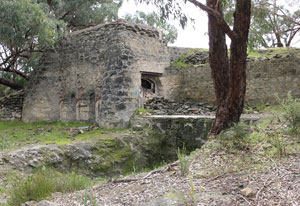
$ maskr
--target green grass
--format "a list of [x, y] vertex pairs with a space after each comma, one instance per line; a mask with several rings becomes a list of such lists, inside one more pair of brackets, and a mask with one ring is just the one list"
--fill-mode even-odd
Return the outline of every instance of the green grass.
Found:
[[280, 99], [278, 96], [277, 99], [278, 101], [282, 110], [283, 110], [283, 118], [287, 121], [287, 125], [289, 128], [291, 133], [298, 134], [300, 133], [300, 99], [292, 97], [291, 92], [288, 92], [287, 97], [284, 99]]
[[138, 108], [137, 111], [138, 114], [145, 114], [149, 112], [149, 110], [144, 108]]
[[106, 130], [100, 129], [89, 131], [84, 131], [83, 135], [76, 131], [71, 131], [68, 129], [77, 127], [88, 126], [92, 126], [92, 123], [87, 123], [67, 122], [69, 123], [61, 122], [56, 122], [52, 123], [46, 122], [26, 123], [19, 121], [10, 121], [12, 122], [4, 121], [0, 121], [0, 151], [3, 150], [17, 148], [29, 144], [36, 144], [34, 143], [43, 144], [55, 144], [60, 145], [67, 144], [71, 143], [75, 141], [82, 141], [91, 139], [108, 134], [122, 131], [124, 130]]
[[[280, 55], [283, 57], [284, 57], [289, 54], [293, 54], [297, 56], [300, 56], [300, 50], [298, 50], [295, 48], [269, 48], [266, 50], [248, 50], [247, 55], [248, 53], [248, 57], [255, 58], [255, 59], [262, 58], [272, 58], [276, 55]], [[194, 65], [184, 63], [184, 59], [185, 59], [189, 56], [197, 52], [205, 51], [209, 52], [208, 51], [207, 49], [191, 49], [186, 53], [180, 56], [177, 61], [172, 62], [171, 66], [176, 67], [185, 68], [193, 66]], [[228, 55], [230, 55], [230, 50], [228, 50]]]
[[8, 195], [11, 191], [11, 186], [14, 185], [19, 182], [23, 180], [26, 176], [21, 174], [19, 171], [11, 169], [0, 170], [0, 176], [6, 178], [2, 179], [2, 183], [0, 185], [0, 194], [4, 194], [3, 193]]
[[174, 67], [187, 68], [193, 66], [192, 64], [188, 64], [181, 61], [181, 60], [177, 60], [179, 61], [172, 62], [171, 66], [172, 64], [172, 67]]
[[198, 52], [207, 51], [208, 53], [208, 49], [192, 49], [190, 50], [186, 53], [180, 56], [178, 60], [173, 62], [172, 62], [171, 66], [173, 67], [186, 68], [193, 66], [192, 64], [188, 64], [183, 62], [183, 60], [187, 58], [189, 56]]
[[91, 179], [74, 173], [64, 174], [56, 171], [52, 169], [47, 169], [45, 170], [40, 170], [33, 174], [23, 181], [17, 184], [11, 193], [11, 198], [9, 201], [9, 206], [21, 206], [22, 203], [33, 200], [38, 201], [45, 199], [51, 195], [51, 193], [58, 192], [66, 193], [84, 189], [92, 185]]
[[181, 176], [184, 176], [188, 174], [189, 170], [189, 164], [190, 164], [189, 160], [189, 156], [187, 156], [187, 154], [185, 146], [183, 144], [183, 148], [182, 149], [178, 148], [177, 151], [177, 155], [179, 162], [179, 166], [181, 174]]
[[298, 56], [300, 56], [300, 51], [295, 48], [269, 48], [266, 50], [248, 50], [248, 57], [257, 58], [271, 58], [278, 54], [285, 56], [291, 53], [293, 53], [297, 55]]

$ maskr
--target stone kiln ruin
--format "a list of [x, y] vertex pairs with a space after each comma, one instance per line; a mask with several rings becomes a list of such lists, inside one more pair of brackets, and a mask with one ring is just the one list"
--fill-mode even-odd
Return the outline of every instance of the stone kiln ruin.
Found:
[[164, 70], [170, 63], [168, 55], [168, 49], [161, 41], [159, 32], [148, 27], [124, 22], [116, 22], [114, 23], [102, 25], [73, 33], [62, 40], [56, 50], [49, 51], [43, 56], [42, 63], [36, 73], [27, 90], [23, 110], [23, 121], [37, 121], [41, 120], [52, 121], [94, 121], [98, 122], [100, 126], [105, 128], [126, 127], [137, 108], [142, 106], [144, 96], [143, 91], [162, 95], [164, 94], [162, 82], [160, 80]]
[[[158, 31], [147, 26], [139, 25], [121, 21], [108, 24], [101, 25], [72, 33], [61, 40], [55, 49], [51, 49], [44, 53], [39, 67], [32, 76], [23, 101], [22, 120], [27, 122], [40, 121], [78, 121], [97, 122], [102, 128], [110, 128], [127, 127], [137, 108], [143, 107], [145, 100], [154, 96], [160, 96], [168, 100], [180, 102], [214, 103], [215, 97], [212, 82], [210, 76], [210, 69], [207, 60], [207, 53], [194, 56], [189, 59], [194, 65], [187, 68], [170, 66], [170, 62], [189, 51], [189, 48], [168, 47], [164, 44]], [[274, 101], [274, 94], [278, 93], [280, 97], [284, 97], [290, 89], [295, 97], [300, 97], [300, 59], [298, 55], [290, 54], [285, 56], [255, 60], [249, 59], [247, 67], [247, 85], [246, 103], [260, 103]], [[3, 115], [8, 111], [0, 99], [0, 119], [5, 119]], [[22, 116], [13, 114], [11, 118]], [[205, 61], [200, 60], [204, 55]]]

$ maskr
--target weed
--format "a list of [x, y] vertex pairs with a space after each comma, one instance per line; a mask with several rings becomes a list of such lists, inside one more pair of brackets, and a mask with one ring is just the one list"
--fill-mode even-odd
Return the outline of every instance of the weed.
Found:
[[[173, 189], [172, 192], [173, 193], [168, 193], [167, 196], [178, 201], [184, 205], [185, 206], [197, 206], [197, 203], [196, 192], [193, 180], [191, 176], [189, 176], [190, 182], [190, 189], [189, 189], [187, 194], [181, 191]], [[199, 191], [200, 194], [202, 189], [204, 185], [202, 185]]]
[[64, 193], [82, 189], [90, 185], [91, 182], [89, 178], [74, 174], [76, 173], [64, 174], [60, 173], [52, 169], [47, 169], [44, 171], [40, 171], [30, 176], [25, 180], [19, 184], [13, 189], [9, 203], [10, 206], [18, 206], [22, 205], [22, 203], [33, 200], [35, 201], [39, 201], [48, 197], [52, 193], [56, 192], [60, 192]]
[[149, 112], [147, 109], [143, 108], [138, 108], [137, 111], [138, 114], [144, 114]]
[[217, 140], [219, 140], [219, 147], [222, 147], [218, 149], [226, 150], [227, 152], [234, 153], [238, 151], [247, 150], [248, 146], [249, 138], [248, 139], [249, 130], [249, 126], [244, 123], [241, 122], [237, 124], [220, 133], [217, 137]]
[[269, 134], [268, 135], [268, 141], [276, 150], [275, 154], [276, 153], [278, 157], [279, 159], [287, 154], [287, 144], [281, 132], [275, 131]]
[[185, 63], [180, 60], [177, 61], [173, 62], [172, 65], [173, 67], [177, 67], [184, 68], [190, 67], [193, 65]]
[[0, 151], [3, 150], [4, 150], [10, 147], [11, 143], [10, 144], [9, 138], [8, 140], [5, 136], [1, 136], [3, 137], [0, 137]]
[[17, 183], [25, 179], [25, 176], [23, 175], [18, 171], [11, 169], [5, 168], [7, 169], [2, 169], [0, 172], [0, 176], [4, 177], [4, 179], [2, 179], [2, 183], [0, 185], [0, 194], [3, 193], [7, 194], [8, 196], [11, 191], [11, 186], [16, 185], [16, 183]]
[[84, 194], [81, 198], [82, 204], [85, 206], [96, 206], [97, 204], [96, 198], [95, 198], [94, 194], [90, 192], [86, 189], [85, 188], [85, 192]]
[[189, 158], [186, 154], [186, 149], [184, 145], [183, 146], [183, 147], [181, 151], [178, 147], [177, 154], [177, 155], [179, 162], [180, 171], [182, 176], [184, 176], [188, 173], [189, 165]]
[[295, 54], [299, 55], [299, 51], [298, 51], [294, 48], [268, 48], [268, 50], [253, 50], [249, 49], [247, 53], [248, 53], [248, 57], [261, 58], [271, 58], [275, 56], [276, 54], [285, 55], [292, 53], [297, 53]]
[[281, 100], [277, 95], [277, 99], [284, 113], [283, 114], [284, 119], [288, 122], [288, 126], [291, 130], [292, 133], [299, 133], [300, 131], [300, 99], [294, 98], [292, 97], [291, 92], [288, 92], [287, 97], [288, 98]]

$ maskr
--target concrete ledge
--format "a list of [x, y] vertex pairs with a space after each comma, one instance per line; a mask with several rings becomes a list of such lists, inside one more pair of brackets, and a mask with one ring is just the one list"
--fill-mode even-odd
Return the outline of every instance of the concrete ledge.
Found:
[[[149, 116], [145, 116], [146, 118], [157, 119], [215, 119], [215, 116], [211, 115], [151, 115]], [[259, 116], [256, 116], [242, 115], [241, 117], [241, 121], [257, 121], [263, 117]]]

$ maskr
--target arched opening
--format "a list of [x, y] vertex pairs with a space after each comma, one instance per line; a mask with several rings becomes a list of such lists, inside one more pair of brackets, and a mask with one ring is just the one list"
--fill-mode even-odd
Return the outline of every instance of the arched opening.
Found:
[[155, 93], [155, 83], [152, 81], [148, 79], [143, 79], [142, 78], [141, 83], [143, 90], [149, 90], [153, 93]]

